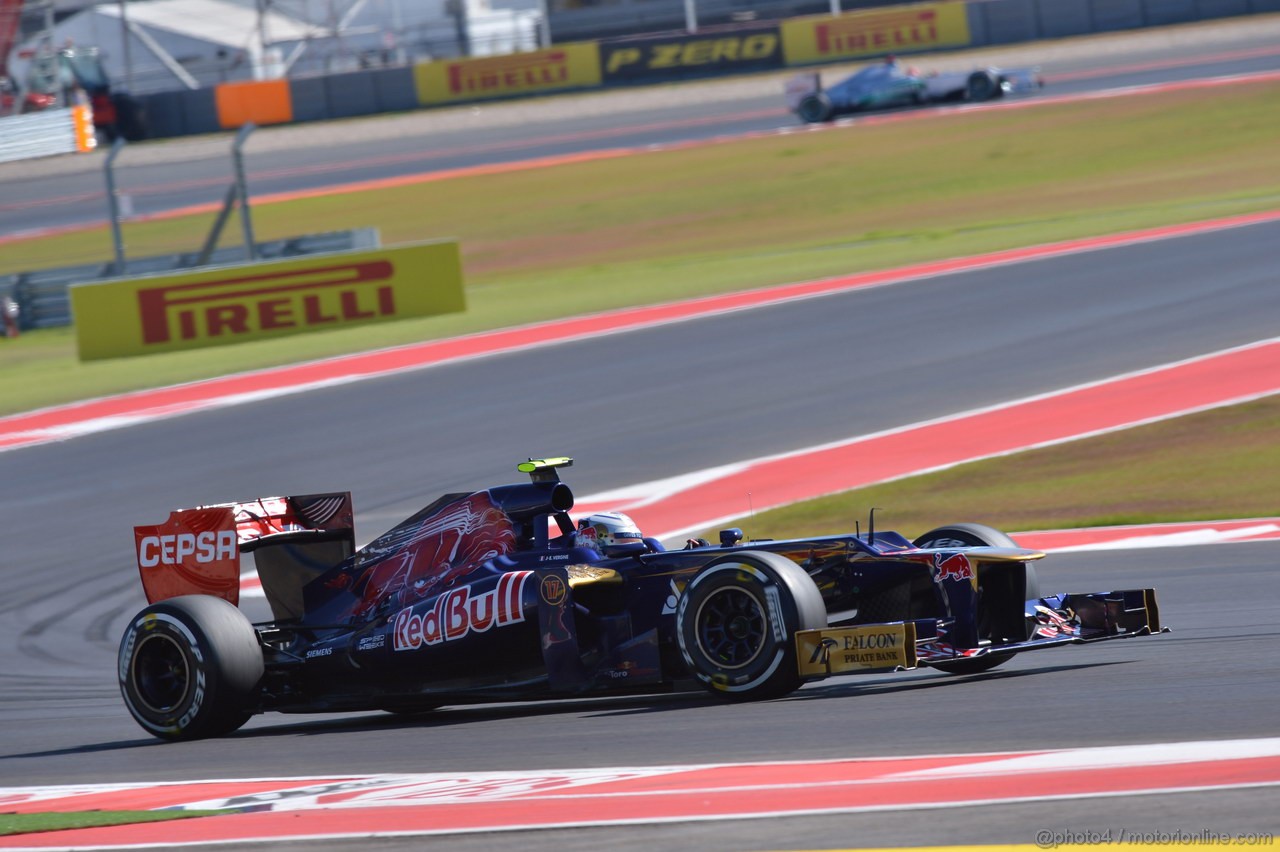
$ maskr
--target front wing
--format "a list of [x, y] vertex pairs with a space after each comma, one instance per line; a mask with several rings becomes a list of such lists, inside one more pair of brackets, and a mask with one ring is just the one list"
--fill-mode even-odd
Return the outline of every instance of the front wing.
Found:
[[946, 621], [934, 619], [799, 631], [795, 635], [798, 670], [805, 679], [819, 679], [838, 674], [899, 671], [935, 664], [995, 655], [1004, 656], [1031, 650], [1168, 632], [1161, 624], [1153, 588], [1100, 593], [1062, 594], [1027, 602], [1027, 616], [1032, 625], [1031, 638], [1021, 642], [958, 649], [947, 643]]

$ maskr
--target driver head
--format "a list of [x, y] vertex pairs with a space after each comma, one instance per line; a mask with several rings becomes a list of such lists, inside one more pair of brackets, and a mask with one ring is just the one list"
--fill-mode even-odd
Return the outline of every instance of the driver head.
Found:
[[645, 552], [646, 548], [642, 534], [633, 520], [625, 514], [618, 512], [602, 512], [590, 515], [580, 520], [575, 536], [576, 545], [594, 550], [606, 558]]

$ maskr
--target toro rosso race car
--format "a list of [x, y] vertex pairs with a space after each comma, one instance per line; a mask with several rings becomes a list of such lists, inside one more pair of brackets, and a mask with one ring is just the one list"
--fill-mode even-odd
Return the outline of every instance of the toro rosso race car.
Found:
[[[446, 704], [668, 691], [696, 684], [732, 701], [781, 697], [808, 681], [844, 674], [901, 671], [927, 666], [958, 675], [985, 671], [1029, 650], [1162, 632], [1153, 589], [1041, 596], [1033, 563], [1044, 556], [987, 527], [965, 523], [940, 527], [912, 541], [895, 532], [861, 532], [788, 541], [744, 541], [738, 529], [722, 530], [717, 545], [696, 539], [680, 550], [666, 550], [617, 512], [571, 520], [574, 496], [556, 472], [572, 460], [555, 457], [522, 463], [531, 482], [445, 495], [362, 548], [354, 549], [352, 501], [347, 493], [271, 498], [176, 511], [163, 524], [135, 527], [136, 556], [149, 605], [131, 620], [119, 645], [118, 674], [125, 704], [140, 726], [161, 739], [183, 740], [227, 734], [261, 712], [424, 711]], [[272, 618], [253, 624], [238, 607], [241, 554], [252, 554]]]
[[785, 86], [788, 109], [805, 122], [812, 123], [827, 121], [838, 116], [867, 110], [945, 102], [982, 102], [1012, 94], [1036, 91], [1044, 86], [1038, 68], [1001, 69], [992, 67], [963, 72], [921, 74], [916, 68], [904, 66], [891, 58], [883, 64], [867, 66], [833, 86], [824, 89], [819, 73], [804, 73], [791, 78]]

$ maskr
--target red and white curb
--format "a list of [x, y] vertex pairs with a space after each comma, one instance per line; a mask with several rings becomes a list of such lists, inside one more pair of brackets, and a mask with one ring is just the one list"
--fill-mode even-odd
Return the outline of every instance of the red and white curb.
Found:
[[122, 784], [0, 789], [0, 810], [19, 813], [98, 810], [185, 809], [245, 809], [250, 812], [169, 822], [62, 831], [0, 838], [0, 849], [102, 849], [304, 839], [449, 834], [537, 828], [640, 824], [970, 806], [986, 804], [1280, 786], [1280, 738], [1078, 748], [1057, 750], [837, 760], [560, 770], [444, 773], [180, 782], [172, 784]]
[[1015, 538], [1022, 546], [1040, 550], [1059, 552], [1167, 547], [1182, 547], [1194, 545], [1265, 541], [1280, 539], [1280, 517], [1270, 518], [1118, 526], [1014, 533]]
[[[642, 529], [663, 540], [766, 509], [984, 459], [1054, 445], [1280, 393], [1280, 337], [1108, 379], [845, 440], [616, 489], [580, 499], [575, 512], [611, 509], [631, 514]], [[1095, 544], [1083, 539], [1075, 544]]]
[[1049, 446], [1280, 393], [1280, 337], [1249, 345], [1033, 397], [820, 446], [709, 469], [593, 495], [580, 500], [576, 512], [610, 509], [629, 513], [645, 531], [661, 539], [678, 536], [760, 511], [816, 497], [1039, 447]]

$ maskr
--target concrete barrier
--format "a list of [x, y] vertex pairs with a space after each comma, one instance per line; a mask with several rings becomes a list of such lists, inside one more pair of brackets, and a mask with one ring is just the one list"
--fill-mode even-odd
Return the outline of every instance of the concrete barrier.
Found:
[[51, 109], [32, 113], [0, 118], [0, 163], [62, 154], [91, 151], [97, 146], [91, 112], [88, 106], [78, 105], [63, 109]]

